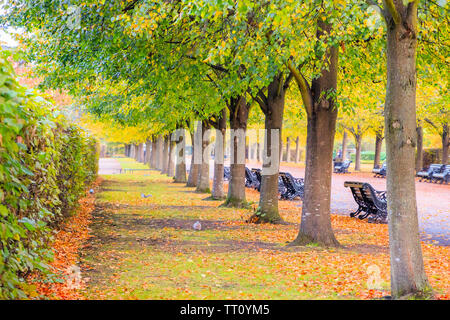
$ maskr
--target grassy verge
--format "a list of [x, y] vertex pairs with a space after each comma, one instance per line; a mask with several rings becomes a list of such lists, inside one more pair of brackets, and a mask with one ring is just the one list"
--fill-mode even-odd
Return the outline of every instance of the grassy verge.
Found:
[[[206, 194], [195, 193], [193, 188], [187, 188], [152, 170], [149, 175], [118, 175], [104, 176], [97, 198], [91, 227], [93, 236], [81, 253], [83, 276], [88, 279], [83, 295], [90, 299], [367, 299], [389, 295], [389, 262], [387, 226], [371, 224], [344, 216], [332, 215], [332, 222], [336, 235], [343, 247], [339, 249], [325, 249], [315, 246], [295, 248], [285, 246], [296, 237], [301, 211], [297, 202], [280, 201], [280, 213], [288, 225], [258, 225], [248, 224], [244, 221], [252, 214], [252, 210], [218, 207], [222, 201], [205, 201]], [[450, 280], [447, 275], [449, 248], [423, 244], [425, 264], [431, 284], [441, 298], [448, 298]], [[248, 200], [257, 202], [258, 192], [247, 189]], [[194, 230], [193, 225], [198, 220], [202, 225], [201, 231]], [[150, 196], [143, 198], [142, 193]]]

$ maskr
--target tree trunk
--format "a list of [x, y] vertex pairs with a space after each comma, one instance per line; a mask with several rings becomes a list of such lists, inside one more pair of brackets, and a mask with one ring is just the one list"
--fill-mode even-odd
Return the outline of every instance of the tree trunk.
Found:
[[420, 122], [419, 124], [416, 128], [417, 140], [416, 155], [415, 164], [416, 172], [422, 171], [423, 167], [423, 128]]
[[443, 148], [442, 159], [442, 164], [443, 164], [447, 165], [448, 161], [449, 151], [449, 147], [450, 143], [449, 138], [449, 131], [448, 124], [444, 124], [443, 126], [442, 143]]
[[290, 162], [291, 161], [290, 158], [290, 137], [287, 137], [286, 148], [286, 162]]
[[133, 147], [133, 159], [137, 161], [138, 160], [139, 152], [139, 148], [137, 144], [134, 144]]
[[224, 156], [225, 148], [226, 120], [226, 109], [223, 109], [220, 117], [217, 124], [216, 131], [216, 139], [214, 157], [214, 174], [212, 192], [212, 199], [222, 199], [225, 197], [224, 188]]
[[345, 161], [346, 159], [347, 147], [348, 137], [347, 132], [345, 129], [343, 133], [342, 146], [342, 161]]
[[[228, 105], [230, 116], [230, 135], [231, 133], [230, 146], [231, 153], [230, 162], [230, 178], [228, 188], [227, 198], [223, 205], [230, 207], [246, 207], [248, 206], [245, 195], [245, 158], [245, 154], [239, 154], [245, 151], [245, 136], [250, 105], [246, 100], [245, 97], [240, 96], [240, 97], [230, 99]], [[239, 139], [241, 134], [244, 136]]]
[[185, 132], [182, 127], [178, 127], [178, 130], [182, 130], [180, 135], [176, 143], [176, 157], [175, 178], [175, 182], [178, 183], [186, 183], [187, 181], [186, 172], [185, 151], [186, 146], [185, 139]]
[[[194, 163], [197, 162], [195, 155], [196, 151], [195, 144], [195, 132], [191, 132], [192, 154], [189, 174], [186, 186], [189, 187], [196, 187], [198, 183], [198, 176], [200, 164]], [[199, 122], [199, 127], [197, 130], [202, 127], [200, 123]]]
[[160, 135], [158, 135], [156, 145], [156, 169], [161, 170], [162, 170], [163, 162], [163, 144], [164, 146], [163, 137]]
[[144, 163], [145, 162], [144, 155], [144, 143], [140, 143], [139, 146], [139, 161], [140, 163]]
[[295, 141], [296, 145], [295, 152], [295, 163], [299, 163], [299, 137], [297, 136]]
[[[266, 135], [263, 159], [262, 181], [261, 182], [259, 206], [257, 216], [261, 222], [279, 223], [283, 221], [278, 210], [278, 189], [279, 161], [282, 151], [281, 147], [282, 141], [282, 129], [285, 95], [285, 89], [283, 86], [283, 77], [280, 72], [268, 86], [267, 102], [265, 108], [265, 127]], [[272, 137], [272, 129], [278, 130], [278, 139]], [[272, 154], [277, 151], [279, 154]]]
[[147, 139], [146, 144], [145, 159], [144, 163], [148, 165], [150, 168], [151, 162], [150, 164], [151, 154], [151, 140], [149, 139]]
[[[324, 59], [329, 62], [328, 69], [323, 69], [320, 76], [312, 80], [312, 85], [306, 100], [305, 106], [307, 110], [307, 144], [305, 178], [305, 192], [299, 234], [291, 245], [305, 245], [311, 243], [318, 243], [324, 246], [340, 246], [332, 230], [330, 215], [330, 206], [333, 150], [337, 113], [336, 97], [323, 95], [328, 92], [336, 92], [337, 86], [338, 47], [328, 47]], [[323, 33], [329, 33], [331, 28], [329, 24], [322, 22], [319, 18], [317, 36], [319, 42]]]
[[202, 148], [202, 162], [200, 166], [200, 170], [198, 174], [199, 175], [197, 187], [195, 192], [209, 193], [211, 192], [210, 187], [210, 174], [209, 170], [210, 154], [208, 147], [210, 143], [210, 126], [205, 119], [202, 123], [202, 140], [201, 144]]
[[284, 158], [283, 145], [283, 141], [281, 137], [280, 138], [280, 142], [279, 146], [280, 152], [280, 157], [279, 162], [281, 163], [285, 157]]
[[257, 147], [256, 145], [257, 151], [257, 158], [256, 158], [258, 162], [261, 162], [261, 147], [259, 142], [257, 142]]
[[156, 151], [157, 147], [156, 138], [153, 136], [152, 135], [151, 142], [151, 150], [150, 163], [150, 167], [156, 170], [157, 149]]
[[355, 159], [355, 171], [359, 171], [361, 170], [360, 166], [361, 158], [362, 138], [362, 134], [356, 133], [358, 134], [354, 134], [356, 150]]
[[383, 137], [381, 132], [377, 132], [376, 134], [375, 149], [374, 164], [374, 168], [376, 168], [380, 167], [380, 163], [381, 151], [382, 147]]
[[387, 156], [387, 202], [389, 225], [391, 288], [391, 295], [396, 298], [407, 295], [421, 295], [430, 293], [428, 281], [424, 269], [419, 233], [416, 201], [415, 178], [416, 116], [416, 64], [415, 60], [417, 41], [416, 36], [417, 2], [411, 2], [405, 7], [401, 0], [394, 0], [395, 9], [390, 8], [390, 12], [401, 10], [397, 15], [388, 13], [387, 22], [387, 87], [385, 105], [385, 132]]
[[172, 141], [170, 138], [170, 134], [169, 136], [169, 159], [168, 164], [167, 175], [170, 177], [174, 177], [174, 169], [175, 163], [174, 165], [175, 149], [175, 141]]
[[167, 135], [165, 137], [164, 135], [163, 152], [162, 169], [161, 173], [163, 174], [167, 174], [168, 170], [169, 154], [169, 139]]

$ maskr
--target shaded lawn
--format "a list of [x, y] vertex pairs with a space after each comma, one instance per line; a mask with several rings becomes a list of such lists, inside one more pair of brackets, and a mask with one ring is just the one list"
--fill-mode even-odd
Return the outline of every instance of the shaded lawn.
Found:
[[[98, 193], [91, 227], [93, 236], [81, 252], [83, 276], [89, 279], [83, 293], [88, 299], [365, 299], [389, 295], [389, 263], [387, 226], [373, 224], [343, 216], [333, 215], [332, 222], [336, 235], [343, 247], [338, 249], [324, 249], [314, 245], [303, 247], [286, 247], [287, 242], [292, 241], [297, 233], [301, 210], [298, 202], [280, 201], [280, 212], [288, 225], [260, 225], [248, 224], [244, 221], [252, 214], [251, 210], [227, 208], [218, 208], [222, 201], [203, 200], [209, 195], [194, 192], [194, 188], [187, 188], [182, 184], [174, 184], [171, 179], [154, 170], [150, 174], [104, 176]], [[450, 283], [448, 272], [449, 248], [423, 243], [426, 270], [432, 285], [441, 298], [448, 298]], [[256, 191], [247, 189], [247, 198], [256, 204], [259, 196]], [[197, 221], [201, 221], [203, 230], [197, 231], [191, 227]], [[142, 198], [141, 193], [153, 195], [148, 198]]]

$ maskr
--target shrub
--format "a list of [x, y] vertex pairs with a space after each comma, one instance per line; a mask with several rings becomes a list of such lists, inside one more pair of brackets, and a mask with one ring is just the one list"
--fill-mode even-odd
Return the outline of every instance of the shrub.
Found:
[[[374, 161], [375, 157], [375, 152], [369, 151], [362, 151], [361, 154], [361, 160], [372, 161]], [[385, 152], [381, 152], [380, 155], [380, 160], [383, 161], [386, 159], [386, 154]], [[356, 154], [351, 154], [350, 159], [353, 161], [355, 161]]]
[[47, 262], [53, 257], [49, 247], [52, 231], [61, 221], [73, 211], [88, 185], [95, 179], [97, 173], [98, 143], [75, 125], [70, 123], [59, 111], [53, 109], [49, 103], [31, 91], [20, 86], [14, 78], [14, 72], [6, 53], [1, 53], [0, 58], [0, 299], [24, 298], [25, 294], [22, 289], [26, 275], [33, 271], [48, 272]]

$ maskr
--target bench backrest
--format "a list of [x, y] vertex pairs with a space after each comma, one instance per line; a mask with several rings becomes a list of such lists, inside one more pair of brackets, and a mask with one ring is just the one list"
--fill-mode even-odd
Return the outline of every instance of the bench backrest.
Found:
[[350, 165], [352, 161], [351, 160], [348, 160], [344, 161], [342, 165], [344, 168], [348, 168]]
[[261, 184], [261, 169], [253, 168], [251, 170], [255, 176], [259, 183], [260, 182]]
[[445, 167], [444, 165], [440, 164], [431, 164], [429, 168], [429, 172], [439, 172], [441, 171], [443, 167]]
[[295, 191], [299, 189], [297, 188], [300, 187], [296, 182], [294, 178], [290, 173], [286, 172], [279, 172], [280, 176], [286, 188], [290, 189]]
[[348, 181], [344, 183], [344, 187], [349, 187], [351, 190], [355, 200], [358, 204], [364, 207], [368, 207], [375, 210], [380, 201], [377, 197], [375, 190], [371, 185], [367, 183], [359, 182]]

